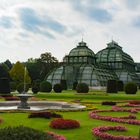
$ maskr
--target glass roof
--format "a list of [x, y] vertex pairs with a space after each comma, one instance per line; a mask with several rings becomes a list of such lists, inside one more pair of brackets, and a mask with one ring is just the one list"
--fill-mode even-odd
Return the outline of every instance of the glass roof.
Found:
[[93, 51], [87, 47], [86, 43], [82, 41], [80, 42], [79, 42], [78, 46], [70, 51], [69, 56], [94, 56], [95, 55]]
[[128, 63], [134, 63], [134, 62], [131, 56], [127, 54], [124, 52], [123, 53], [122, 47], [121, 47], [114, 41], [111, 42], [106, 45], [108, 45], [107, 48], [104, 49], [100, 51], [96, 54], [97, 62], [107, 62], [122, 61], [126, 61]]

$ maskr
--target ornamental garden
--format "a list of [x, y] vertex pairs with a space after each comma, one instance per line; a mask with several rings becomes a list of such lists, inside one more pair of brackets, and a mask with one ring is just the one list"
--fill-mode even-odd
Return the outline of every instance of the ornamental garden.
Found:
[[[71, 109], [58, 109], [33, 110], [7, 109], [9, 110], [1, 109], [0, 112], [0, 140], [12, 140], [10, 139], [18, 140], [93, 140], [140, 140], [140, 101], [139, 78], [134, 68], [135, 64], [131, 57], [122, 51], [121, 47], [115, 42], [109, 43], [107, 48], [97, 53], [96, 57], [83, 41], [79, 43], [80, 44], [70, 52], [69, 55], [64, 57], [64, 62], [60, 63], [49, 53], [41, 54], [40, 58], [34, 59], [30, 58], [28, 61], [23, 63], [19, 62], [12, 64], [8, 60], [0, 64], [0, 104], [5, 103], [12, 103], [20, 101], [17, 95], [26, 91], [33, 96], [27, 102], [45, 102], [52, 101], [67, 102], [73, 104], [79, 104], [86, 107], [77, 110]], [[113, 62], [105, 61], [106, 57], [112, 61], [109, 57], [112, 54], [104, 55], [110, 52], [114, 52], [115, 49], [115, 57]], [[129, 60], [127, 64], [124, 60], [127, 58]], [[25, 75], [25, 66], [27, 70]], [[118, 59], [119, 56], [123, 60]], [[109, 52], [108, 49], [112, 49]], [[104, 59], [100, 58], [104, 56]]]

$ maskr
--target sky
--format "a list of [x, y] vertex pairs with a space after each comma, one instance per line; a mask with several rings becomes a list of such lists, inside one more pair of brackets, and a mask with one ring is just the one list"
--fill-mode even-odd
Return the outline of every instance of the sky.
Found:
[[41, 53], [50, 52], [54, 56], [60, 61], [62, 61], [63, 57], [69, 53], [82, 39], [86, 42], [89, 48], [95, 53], [105, 48], [107, 43], [109, 43], [112, 39], [118, 43], [123, 49], [127, 53], [132, 56], [135, 62], [140, 62], [140, 0], [0, 0], [0, 62], [3, 62], [8, 59], [14, 63], [18, 61], [24, 62], [28, 60], [28, 58], [39, 58]]

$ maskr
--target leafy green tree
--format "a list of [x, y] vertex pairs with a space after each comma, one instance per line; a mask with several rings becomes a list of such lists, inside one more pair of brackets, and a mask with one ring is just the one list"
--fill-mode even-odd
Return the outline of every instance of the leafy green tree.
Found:
[[41, 53], [40, 58], [42, 62], [51, 63], [57, 63], [58, 61], [56, 57], [52, 56], [52, 54], [48, 52], [46, 52], [42, 54]]
[[[15, 63], [12, 68], [9, 73], [10, 73], [10, 75], [13, 81], [14, 81], [18, 83], [23, 83], [24, 81], [25, 68], [23, 64], [18, 61], [17, 63], [16, 61], [16, 65]], [[29, 84], [31, 83], [31, 79], [28, 73], [28, 70], [26, 70], [25, 82]]]
[[7, 68], [4, 66], [6, 65], [0, 64], [0, 78], [8, 78], [9, 79], [10, 78]]

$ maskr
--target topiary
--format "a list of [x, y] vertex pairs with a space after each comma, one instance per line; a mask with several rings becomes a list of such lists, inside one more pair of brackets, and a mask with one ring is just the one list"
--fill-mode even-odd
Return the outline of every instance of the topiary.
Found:
[[89, 92], [89, 88], [87, 84], [85, 83], [79, 83], [76, 88], [77, 93], [88, 93]]
[[62, 87], [61, 84], [57, 83], [58, 84], [55, 84], [53, 88], [54, 92], [59, 93], [63, 92], [62, 91]]
[[43, 132], [35, 129], [23, 126], [19, 126], [17, 127], [13, 127], [1, 128], [0, 131], [0, 139], [3, 140], [57, 140], [53, 137], [55, 136], [52, 136], [48, 133]]
[[16, 90], [17, 84], [17, 83], [13, 81], [11, 82], [10, 83], [10, 90], [11, 92]]
[[67, 84], [66, 80], [61, 80], [61, 85], [63, 90], [67, 90]]
[[107, 83], [107, 91], [105, 92], [110, 93], [117, 93], [117, 84], [116, 80], [108, 80]]
[[137, 90], [137, 86], [136, 83], [132, 82], [128, 82], [125, 86], [125, 88], [124, 89], [126, 94], [136, 94]]
[[51, 92], [52, 88], [51, 82], [50, 84], [48, 81], [44, 81], [40, 83], [40, 91], [43, 92]]
[[73, 88], [71, 89], [76, 90], [76, 88], [78, 84], [78, 82], [74, 82], [73, 84]]
[[[17, 90], [20, 94], [21, 93], [24, 91], [24, 83], [19, 83], [17, 86]], [[27, 83], [25, 86], [25, 91], [26, 93], [29, 89], [29, 85]]]
[[124, 91], [124, 86], [123, 81], [117, 81], [117, 91]]
[[10, 92], [10, 86], [9, 79], [7, 78], [0, 78], [0, 93], [5, 94], [9, 94]]
[[32, 87], [32, 92], [35, 94], [37, 94], [39, 91], [38, 87], [34, 87], [36, 86]]

